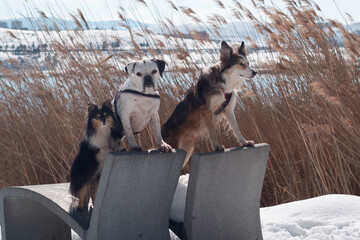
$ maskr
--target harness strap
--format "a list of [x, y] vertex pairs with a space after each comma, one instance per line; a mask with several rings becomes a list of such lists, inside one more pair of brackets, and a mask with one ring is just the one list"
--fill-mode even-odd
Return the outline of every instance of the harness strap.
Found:
[[225, 102], [221, 103], [223, 104], [213, 113], [216, 115], [220, 114], [226, 107], [229, 103], [232, 97], [233, 92], [229, 93], [225, 93], [224, 91]]
[[117, 101], [119, 92], [118, 92], [115, 97], [114, 102], [115, 114], [116, 118], [120, 124], [122, 124], [121, 120], [117, 112]]
[[156, 98], [160, 99], [160, 96], [157, 94], [147, 94], [134, 90], [130, 89], [127, 89], [119, 91], [122, 93], [130, 93], [139, 95], [152, 98]]

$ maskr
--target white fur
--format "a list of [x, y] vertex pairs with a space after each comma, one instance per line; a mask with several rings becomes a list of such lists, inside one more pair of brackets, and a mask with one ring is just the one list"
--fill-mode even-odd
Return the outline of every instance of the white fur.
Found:
[[[245, 145], [253, 142], [251, 141], [247, 141], [243, 136], [240, 131], [239, 127], [237, 123], [236, 118], [234, 111], [236, 103], [237, 92], [236, 89], [244, 85], [246, 79], [254, 78], [253, 70], [250, 66], [246, 56], [241, 55], [243, 58], [243, 62], [246, 67], [244, 69], [238, 68], [228, 69], [221, 74], [226, 83], [222, 83], [220, 88], [223, 88], [223, 93], [213, 96], [210, 100], [210, 106], [217, 106], [212, 109], [216, 109], [222, 105], [225, 100], [224, 93], [232, 93], [232, 97], [230, 101], [219, 117], [225, 117], [228, 121], [230, 125], [234, 132], [235, 136], [240, 144]], [[210, 128], [210, 138], [213, 148], [216, 149], [220, 146], [218, 142], [217, 137], [213, 135]]]
[[[155, 135], [155, 140], [159, 147], [162, 146], [171, 147], [164, 142], [161, 135], [160, 122], [158, 114], [160, 103], [160, 98], [152, 98], [131, 93], [121, 92], [117, 96], [116, 103], [117, 101], [117, 113], [120, 117], [128, 143], [131, 148], [141, 147], [136, 142], [133, 133], [142, 131], [150, 121]], [[133, 90], [147, 94], [159, 94], [157, 90], [160, 73], [157, 64], [151, 60], [142, 60], [137, 62], [132, 62], [127, 65], [127, 69], [129, 77], [125, 83], [121, 86], [119, 91], [126, 90]], [[147, 75], [152, 76], [154, 87], [148, 87], [144, 89], [143, 82], [143, 78]], [[141, 76], [138, 76], [137, 73], [141, 73]], [[152, 73], [156, 70], [155, 74]]]
[[103, 167], [103, 165], [107, 155], [111, 150], [110, 143], [109, 138], [110, 140], [110, 135], [111, 131], [109, 127], [105, 125], [101, 125], [92, 136], [88, 139], [90, 143], [90, 145], [98, 148], [101, 150], [97, 153], [96, 157], [99, 162], [99, 166], [98, 168], [100, 172]]
[[234, 91], [235, 89], [244, 85], [246, 79], [254, 78], [253, 77], [253, 70], [250, 66], [246, 56], [241, 55], [243, 58], [243, 62], [246, 66], [245, 69], [236, 68], [235, 70], [230, 71], [231, 69], [226, 70], [222, 75], [226, 83], [222, 83], [222, 86], [227, 93]]
[[101, 125], [96, 131], [90, 138], [89, 141], [92, 146], [102, 149], [103, 148], [110, 148], [110, 144], [109, 140], [110, 136], [110, 128], [105, 125]]
[[[142, 80], [144, 76], [149, 75], [153, 76], [154, 86], [154, 88], [147, 88], [144, 93], [149, 94], [158, 94], [158, 80], [160, 76], [159, 70], [157, 64], [153, 61], [148, 59], [144, 59], [144, 60], [129, 63], [126, 67], [128, 72], [129, 76], [128, 80], [123, 84], [120, 90], [125, 89], [129, 89], [136, 90], [142, 92], [143, 92], [143, 84]], [[154, 74], [152, 74], [153, 69], [154, 70], [158, 71]], [[141, 73], [142, 75], [143, 76], [138, 76], [137, 73]]]

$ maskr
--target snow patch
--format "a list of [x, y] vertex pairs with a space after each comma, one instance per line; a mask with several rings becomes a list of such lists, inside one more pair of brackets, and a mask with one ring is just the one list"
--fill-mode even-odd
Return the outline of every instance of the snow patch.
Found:
[[[294, 202], [264, 208], [260, 208], [260, 212], [261, 222], [264, 240], [295, 240], [306, 239], [311, 240], [315, 239], [320, 240], [349, 240], [360, 239], [360, 197], [351, 195], [332, 194]], [[185, 209], [186, 196], [189, 174], [180, 177], [171, 208], [170, 219], [177, 222], [183, 222]], [[172, 233], [170, 239], [178, 239]]]
[[327, 195], [314, 198], [260, 209], [260, 213], [264, 239], [324, 239], [360, 239], [360, 197], [349, 195]]
[[176, 222], [184, 222], [185, 206], [187, 190], [188, 182], [189, 178], [189, 174], [184, 175], [180, 176], [173, 200], [171, 207], [170, 214], [170, 219]]

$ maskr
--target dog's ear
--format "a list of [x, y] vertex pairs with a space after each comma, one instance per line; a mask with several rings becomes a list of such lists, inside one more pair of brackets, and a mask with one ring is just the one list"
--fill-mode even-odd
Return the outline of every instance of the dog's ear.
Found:
[[88, 106], [88, 113], [89, 115], [95, 110], [99, 107], [98, 106], [92, 103], [89, 103]]
[[165, 62], [165, 61], [157, 59], [153, 59], [153, 61], [157, 64], [161, 78], [162, 76], [162, 74], [165, 68], [166, 63]]
[[238, 50], [238, 52], [241, 56], [242, 55], [246, 56], [246, 52], [245, 43], [242, 41], [241, 45]]
[[233, 53], [233, 51], [231, 47], [224, 41], [221, 43], [220, 56], [220, 60], [223, 62], [229, 60], [230, 58]]
[[137, 62], [131, 62], [129, 63], [125, 66], [125, 70], [128, 75], [130, 75], [130, 73], [134, 70], [136, 63]]
[[112, 105], [110, 100], [106, 100], [103, 104], [102, 106], [107, 107], [107, 108], [112, 109]]

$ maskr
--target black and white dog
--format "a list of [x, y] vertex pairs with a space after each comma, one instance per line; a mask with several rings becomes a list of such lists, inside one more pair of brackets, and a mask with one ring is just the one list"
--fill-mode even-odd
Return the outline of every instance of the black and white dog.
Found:
[[141, 151], [142, 147], [138, 145], [134, 137], [134, 133], [137, 133], [143, 130], [150, 121], [155, 136], [155, 140], [160, 151], [167, 152], [173, 151], [172, 147], [163, 141], [161, 134], [160, 121], [158, 113], [160, 102], [160, 98], [158, 90], [158, 81], [165, 68], [165, 62], [162, 60], [155, 60], [145, 59], [143, 60], [131, 62], [126, 65], [125, 69], [129, 76], [125, 83], [120, 88], [113, 102], [116, 115], [121, 123], [122, 127], [127, 139], [127, 141], [132, 151]]

